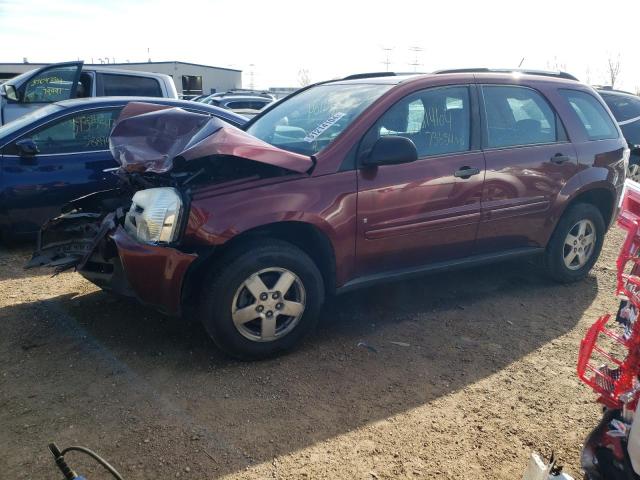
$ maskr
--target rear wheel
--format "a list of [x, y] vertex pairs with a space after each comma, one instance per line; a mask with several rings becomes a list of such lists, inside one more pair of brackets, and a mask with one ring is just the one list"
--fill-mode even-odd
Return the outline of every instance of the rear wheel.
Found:
[[550, 276], [556, 280], [565, 283], [577, 281], [585, 277], [598, 259], [604, 239], [605, 231], [605, 223], [599, 210], [593, 204], [579, 203], [569, 207], [559, 221], [546, 249], [545, 260], [546, 269]]
[[314, 328], [324, 297], [324, 287], [322, 277], [317, 267], [305, 252], [285, 242], [274, 240], [266, 240], [260, 243], [246, 244], [241, 249], [230, 253], [220, 260], [206, 280], [199, 310], [199, 317], [211, 337], [219, 348], [234, 357], [244, 359], [257, 359], [275, 355], [292, 348]]

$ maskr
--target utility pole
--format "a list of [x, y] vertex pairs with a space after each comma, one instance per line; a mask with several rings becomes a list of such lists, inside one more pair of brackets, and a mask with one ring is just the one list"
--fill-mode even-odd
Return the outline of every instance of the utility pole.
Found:
[[409, 63], [409, 66], [413, 66], [413, 71], [416, 72], [418, 66], [423, 65], [419, 60], [419, 54], [425, 50], [421, 47], [417, 46], [411, 46], [413, 47], [409, 47], [409, 51], [413, 53], [414, 59], [413, 63]]
[[389, 71], [389, 67], [391, 63], [390, 55], [393, 50], [393, 47], [381, 47], [382, 49], [385, 53], [385, 59], [382, 63], [385, 65], [387, 73]]

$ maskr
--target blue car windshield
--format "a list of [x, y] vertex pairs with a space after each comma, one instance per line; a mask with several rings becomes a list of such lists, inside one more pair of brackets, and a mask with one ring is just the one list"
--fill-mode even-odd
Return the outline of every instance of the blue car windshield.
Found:
[[9, 135], [38, 120], [48, 116], [63, 109], [62, 107], [52, 104], [38, 109], [4, 125], [0, 127], [0, 141]]
[[250, 134], [274, 146], [297, 153], [311, 156], [325, 148], [339, 135], [370, 105], [394, 85], [385, 84], [346, 84], [326, 84], [313, 87], [277, 104], [273, 108], [257, 118], [246, 131]]

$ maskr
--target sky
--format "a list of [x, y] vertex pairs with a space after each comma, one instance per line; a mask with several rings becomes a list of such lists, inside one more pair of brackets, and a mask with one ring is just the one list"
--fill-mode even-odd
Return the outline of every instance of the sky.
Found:
[[602, 2], [564, 0], [527, 2], [515, 1], [423, 1], [283, 0], [262, 1], [192, 0], [184, 2], [177, 0], [0, 0], [0, 62], [53, 62], [70, 60], [132, 62], [177, 60], [243, 70], [243, 86], [259, 88], [299, 86], [303, 70], [311, 81], [319, 81], [361, 72], [384, 71], [388, 54], [390, 71], [406, 72], [468, 67], [516, 68], [522, 61], [522, 68], [566, 70], [589, 84], [610, 84], [607, 75], [608, 59], [621, 62], [616, 87], [632, 91], [640, 90], [640, 53], [635, 26], [640, 12], [640, 2], [610, 0], [604, 9]]

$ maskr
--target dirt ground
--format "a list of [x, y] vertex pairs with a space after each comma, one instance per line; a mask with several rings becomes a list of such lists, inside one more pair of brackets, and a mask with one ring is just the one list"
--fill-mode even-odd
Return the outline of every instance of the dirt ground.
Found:
[[[577, 479], [581, 443], [600, 415], [593, 393], [577, 381], [575, 367], [579, 342], [586, 328], [601, 314], [614, 310], [615, 259], [623, 234], [615, 229], [609, 235], [600, 260], [587, 280], [566, 287], [548, 281], [533, 264], [515, 262], [434, 276], [355, 292], [333, 300], [325, 309], [319, 329], [298, 351], [277, 359], [255, 363], [241, 363], [226, 359], [214, 348], [201, 327], [157, 314], [139, 305], [103, 293], [73, 272], [50, 278], [46, 271], [22, 271], [29, 249], [0, 249], [0, 477], [15, 479], [59, 478], [46, 447], [51, 440], [62, 446], [81, 444], [100, 452], [128, 479], [209, 478], [357, 478], [520, 479], [531, 451], [554, 452]], [[71, 453], [68, 458], [78, 471], [92, 478], [110, 478], [85, 458]]]

